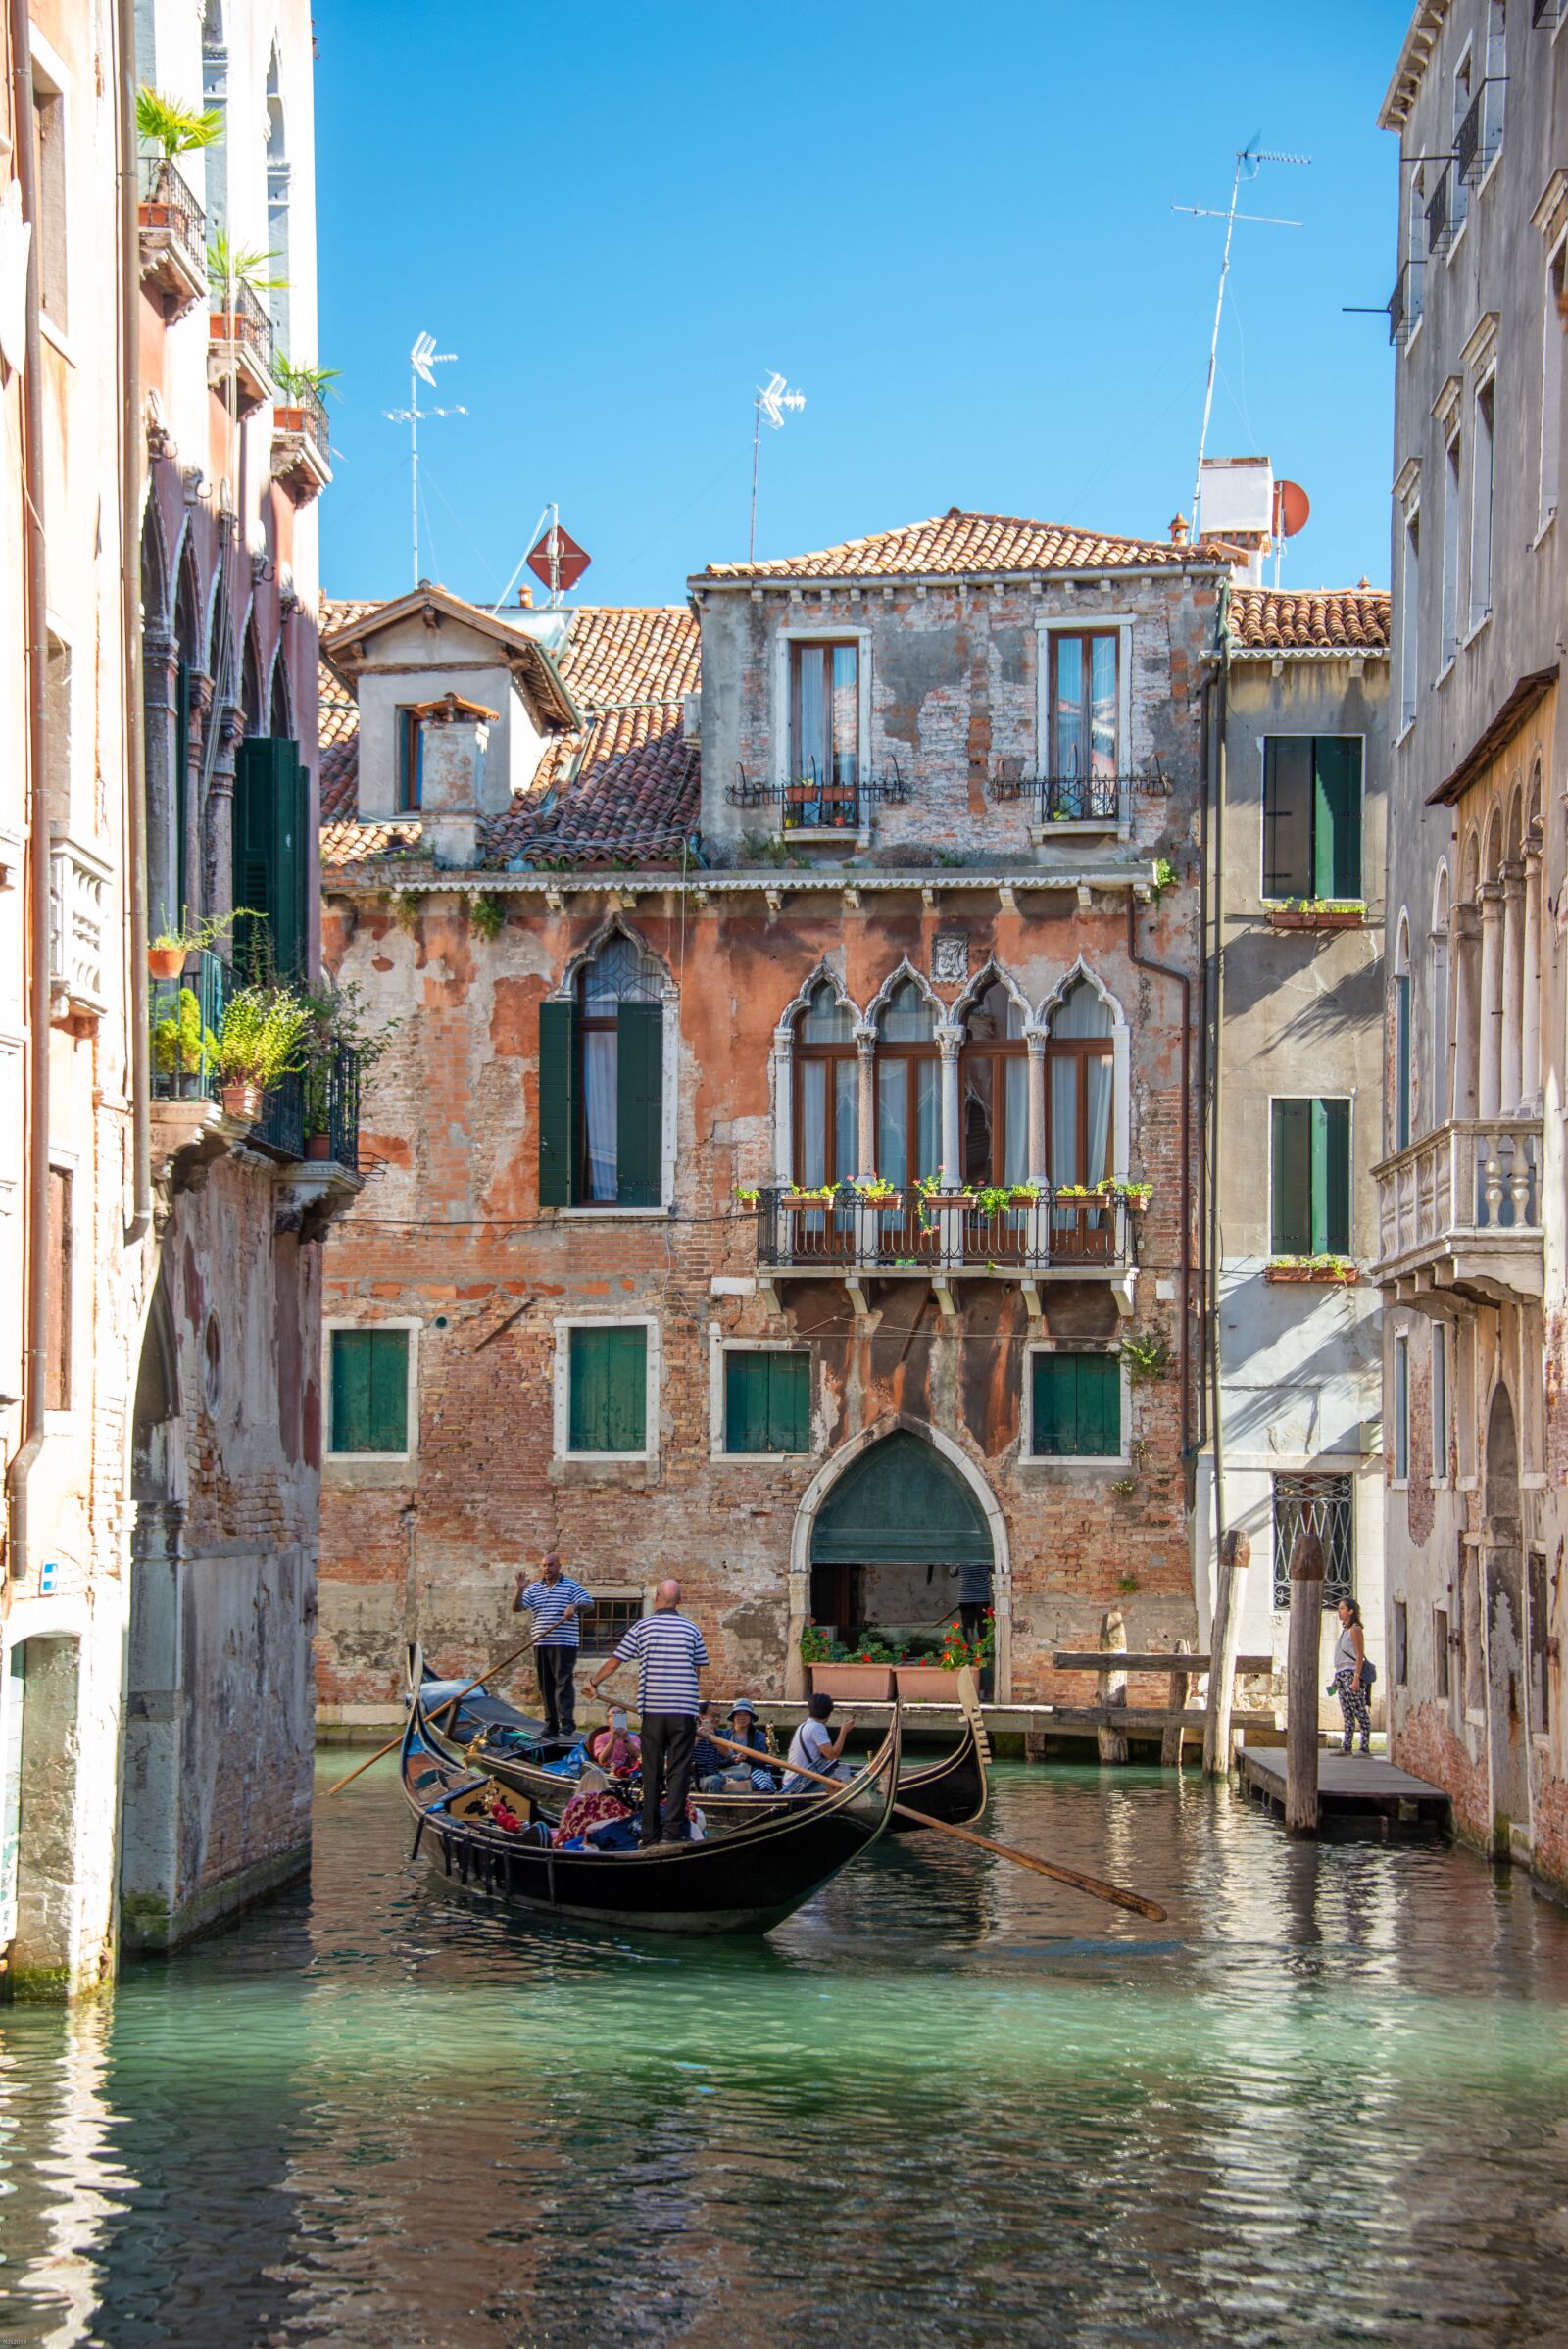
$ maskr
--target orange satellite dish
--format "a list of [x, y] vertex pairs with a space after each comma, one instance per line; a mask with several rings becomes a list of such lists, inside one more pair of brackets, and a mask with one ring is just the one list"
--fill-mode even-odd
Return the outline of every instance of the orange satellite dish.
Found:
[[1309, 519], [1310, 504], [1305, 490], [1295, 481], [1282, 479], [1276, 484], [1275, 497], [1276, 524], [1279, 535], [1289, 538], [1298, 533]]

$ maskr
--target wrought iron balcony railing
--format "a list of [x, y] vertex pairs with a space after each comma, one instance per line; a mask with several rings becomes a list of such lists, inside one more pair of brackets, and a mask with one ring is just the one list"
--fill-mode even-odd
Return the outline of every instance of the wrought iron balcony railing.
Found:
[[780, 806], [783, 830], [858, 830], [864, 825], [870, 807], [877, 805], [905, 805], [909, 791], [896, 760], [886, 772], [845, 771], [830, 777], [820, 771], [814, 759], [804, 775], [781, 784], [750, 779], [744, 767], [737, 767], [737, 781], [728, 788], [728, 804], [746, 810]]
[[1532, 0], [1532, 24], [1534, 28], [1554, 30], [1561, 20], [1564, 12], [1564, 0]]
[[206, 220], [204, 210], [172, 162], [160, 157], [141, 157], [138, 164], [138, 224], [143, 277], [154, 279], [177, 309], [196, 301], [207, 282]]
[[800, 1272], [962, 1270], [1027, 1274], [1052, 1269], [1120, 1270], [1130, 1261], [1133, 1218], [1124, 1196], [1110, 1193], [1015, 1195], [1012, 1202], [987, 1201], [976, 1196], [929, 1195], [916, 1186], [896, 1187], [879, 1195], [841, 1184], [828, 1199], [778, 1186], [760, 1189], [757, 1201], [758, 1262], [762, 1268]]
[[1123, 806], [1141, 778], [1130, 775], [1097, 773], [1086, 776], [1080, 774], [1021, 776], [1000, 775], [990, 783], [991, 798], [1000, 802], [1030, 801], [1032, 820], [1039, 822], [1118, 822]]
[[1411, 260], [1404, 264], [1387, 307], [1390, 322], [1389, 338], [1391, 343], [1402, 349], [1407, 343], [1422, 316], [1425, 260]]
[[224, 1003], [233, 986], [232, 972], [215, 954], [203, 949], [191, 954], [178, 978], [150, 981], [151, 1091], [156, 1101], [210, 1101], [216, 1099], [221, 1084], [216, 1062]]
[[1478, 183], [1500, 148], [1502, 137], [1502, 93], [1505, 85], [1500, 77], [1489, 76], [1481, 83], [1454, 136], [1455, 164], [1460, 183], [1468, 187]]
[[1450, 184], [1451, 165], [1445, 162], [1425, 209], [1428, 256], [1437, 258], [1445, 251], [1456, 232], [1458, 224], [1452, 210]]
[[312, 1072], [310, 1083], [312, 1097], [310, 1121], [314, 1133], [325, 1132], [328, 1159], [349, 1171], [358, 1173], [361, 1078], [358, 1054], [348, 1046], [339, 1045], [320, 1068]]

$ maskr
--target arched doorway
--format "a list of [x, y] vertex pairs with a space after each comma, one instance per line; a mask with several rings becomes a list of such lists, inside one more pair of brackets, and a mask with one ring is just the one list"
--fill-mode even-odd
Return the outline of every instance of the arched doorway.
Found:
[[1485, 1530], [1487, 1701], [1493, 1842], [1500, 1857], [1508, 1854], [1514, 1829], [1528, 1834], [1530, 1814], [1526, 1700], [1526, 1665], [1517, 1433], [1515, 1416], [1508, 1391], [1500, 1381], [1494, 1394], [1488, 1419], [1485, 1485]]
[[128, 1946], [165, 1946], [178, 1887], [181, 1655], [182, 1449], [176, 1340], [166, 1264], [154, 1289], [142, 1345], [132, 1428], [130, 1607], [127, 1670], [121, 1869], [122, 1933]]
[[815, 1511], [809, 1537], [810, 1613], [844, 1639], [872, 1627], [896, 1645], [934, 1630], [958, 1604], [959, 1569], [979, 1570], [989, 1586], [997, 1566], [991, 1525], [969, 1479], [927, 1438], [902, 1426], [858, 1452], [827, 1490]]

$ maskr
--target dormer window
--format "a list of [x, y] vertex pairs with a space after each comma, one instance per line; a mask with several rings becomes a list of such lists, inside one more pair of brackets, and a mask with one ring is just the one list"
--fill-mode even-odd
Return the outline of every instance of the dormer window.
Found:
[[396, 812], [401, 814], [417, 812], [422, 805], [423, 765], [423, 721], [419, 709], [401, 705], [397, 710], [397, 751]]

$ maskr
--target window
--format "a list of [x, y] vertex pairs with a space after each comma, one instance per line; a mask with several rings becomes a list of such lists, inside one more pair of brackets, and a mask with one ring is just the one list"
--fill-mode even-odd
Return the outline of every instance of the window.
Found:
[[74, 1269], [73, 1176], [69, 1170], [51, 1166], [48, 1178], [48, 1246], [45, 1410], [67, 1411], [71, 1408], [73, 1380], [72, 1336], [74, 1305]]
[[1279, 736], [1263, 740], [1263, 896], [1267, 899], [1305, 899], [1359, 900], [1362, 886], [1361, 857], [1362, 744], [1352, 737]]
[[1273, 1603], [1276, 1608], [1290, 1607], [1290, 1560], [1298, 1534], [1313, 1534], [1321, 1543], [1324, 1565], [1324, 1604], [1326, 1609], [1354, 1594], [1353, 1523], [1353, 1484], [1349, 1474], [1277, 1474], [1273, 1479]]
[[1392, 1671], [1395, 1685], [1402, 1688], [1408, 1684], [1407, 1611], [1406, 1602], [1397, 1598], [1393, 1601], [1392, 1616], [1393, 1643]]
[[410, 1331], [403, 1327], [333, 1328], [329, 1333], [330, 1448], [333, 1453], [407, 1454], [409, 1450], [409, 1411]]
[[[1109, 782], [1119, 771], [1118, 716], [1119, 709], [1118, 674], [1119, 633], [1052, 631], [1050, 638], [1050, 771], [1057, 778]], [[1086, 805], [1082, 814], [1101, 811]]]
[[566, 1448], [572, 1454], [646, 1454], [648, 1450], [648, 1333], [644, 1324], [572, 1326], [567, 1333], [569, 1355]]
[[35, 231], [40, 307], [54, 326], [64, 332], [68, 324], [67, 157], [64, 95], [50, 86], [35, 59], [34, 64], [34, 123], [37, 183]]
[[236, 758], [232, 824], [232, 903], [250, 915], [235, 924], [234, 960], [247, 977], [288, 979], [303, 970], [307, 942], [307, 886], [310, 839], [308, 821], [309, 777], [293, 741], [267, 736], [242, 740]]
[[1547, 262], [1543, 324], [1544, 344], [1544, 368], [1540, 457], [1539, 522], [1543, 531], [1555, 514], [1560, 497], [1560, 457], [1563, 423], [1564, 345], [1568, 337], [1568, 242], [1560, 244]]
[[52, 835], [68, 834], [71, 828], [72, 798], [73, 664], [71, 649], [51, 631], [46, 631], [46, 803], [48, 827]]
[[858, 1066], [852, 1011], [825, 979], [817, 984], [796, 1021], [793, 1062], [795, 1094], [794, 1140], [795, 1178], [803, 1188], [818, 1189], [827, 1183], [847, 1183], [858, 1170]]
[[1483, 1567], [1480, 1549], [1460, 1542], [1462, 1702], [1467, 1713], [1482, 1713], [1486, 1700], [1486, 1663], [1483, 1621]]
[[790, 646], [790, 781], [809, 781], [842, 791], [857, 792], [859, 778], [859, 648], [854, 643], [796, 642]]
[[1411, 510], [1405, 520], [1401, 595], [1401, 635], [1400, 658], [1402, 724], [1411, 725], [1417, 713], [1420, 670], [1420, 515], [1418, 507]]
[[1442, 664], [1445, 669], [1456, 657], [1458, 630], [1458, 591], [1461, 457], [1461, 437], [1455, 434], [1446, 445], [1444, 483], [1444, 527], [1442, 596]]
[[1311, 1256], [1348, 1253], [1350, 1242], [1350, 1105], [1348, 1100], [1289, 1099], [1271, 1102], [1271, 1252], [1277, 1256]]
[[1441, 870], [1435, 899], [1434, 923], [1430, 944], [1431, 996], [1430, 1003], [1431, 1073], [1430, 1101], [1426, 1123], [1430, 1129], [1446, 1121], [1448, 1113], [1450, 1005], [1448, 938], [1449, 908], [1446, 869]]
[[1495, 377], [1490, 377], [1477, 391], [1474, 409], [1469, 624], [1473, 632], [1491, 612], [1494, 505]]
[[267, 124], [266, 173], [268, 209], [268, 248], [274, 263], [269, 273], [277, 280], [268, 294], [271, 321], [280, 343], [286, 348], [289, 334], [290, 226], [291, 166], [288, 158], [286, 123], [280, 86], [279, 57], [275, 44], [270, 55], [266, 91]]
[[[1460, 138], [1473, 99], [1473, 75], [1471, 54], [1467, 51], [1454, 72], [1452, 94], [1452, 127], [1451, 148], [1456, 154], [1460, 144]], [[1451, 163], [1445, 171], [1451, 213], [1450, 249], [1467, 218], [1469, 191], [1464, 173]]]
[[1444, 1323], [1435, 1322], [1432, 1333], [1432, 1457], [1431, 1472], [1435, 1481], [1446, 1480], [1448, 1473], [1448, 1446], [1447, 1373], [1448, 1334]]
[[217, 110], [224, 121], [221, 134], [204, 151], [205, 182], [205, 207], [210, 226], [216, 231], [225, 230], [227, 216], [226, 126], [228, 60], [221, 0], [205, 0], [202, 24], [202, 101], [204, 110]]
[[1394, 1338], [1392, 1413], [1394, 1445], [1393, 1470], [1396, 1483], [1405, 1483], [1409, 1476], [1410, 1432], [1409, 1417], [1409, 1337], [1403, 1333]]
[[1104, 1181], [1111, 1171], [1111, 1120], [1113, 1090], [1112, 1017], [1108, 1007], [1086, 978], [1076, 980], [1051, 1014], [1047, 1052], [1048, 1161], [1052, 1184], [1093, 1186]]
[[1503, 140], [1507, 90], [1506, 66], [1506, 0], [1488, 0], [1486, 48], [1481, 171], [1485, 171], [1500, 149]]
[[936, 1174], [940, 1163], [939, 1057], [935, 1038], [935, 1009], [912, 977], [898, 982], [879, 1016], [876, 1054], [876, 1174], [897, 1188]]
[[971, 1188], [1024, 1184], [1029, 1171], [1028, 1062], [1021, 1008], [1001, 979], [992, 979], [967, 1015], [959, 1070], [961, 1180]]
[[1117, 1353], [1036, 1350], [1030, 1356], [1031, 1395], [1029, 1447], [1033, 1457], [1085, 1458], [1119, 1458], [1122, 1454], [1121, 1364]]
[[731, 1348], [724, 1353], [724, 1450], [729, 1453], [804, 1453], [810, 1449], [810, 1357], [805, 1350]]
[[1549, 1607], [1547, 1565], [1544, 1552], [1531, 1550], [1527, 1557], [1526, 1604], [1527, 1608], [1529, 1689], [1529, 1732], [1533, 1737], [1545, 1737], [1550, 1734]]
[[598, 1598], [578, 1619], [581, 1649], [588, 1654], [611, 1654], [644, 1611], [642, 1594]]
[[1446, 1701], [1450, 1695], [1449, 1652], [1450, 1631], [1450, 1619], [1447, 1610], [1434, 1608], [1433, 1613], [1433, 1638], [1434, 1690], [1437, 1697]]
[[417, 710], [412, 707], [400, 706], [396, 710], [397, 731], [396, 810], [400, 813], [417, 812], [422, 805], [422, 772], [423, 725]]
[[614, 931], [580, 972], [570, 999], [545, 1002], [540, 1011], [540, 1200], [543, 1205], [604, 1204], [624, 1207], [658, 1207], [663, 1189], [663, 972], [659, 962], [626, 934]]
[[[1395, 1070], [1394, 1147], [1396, 1151], [1406, 1149], [1411, 1141], [1412, 1078], [1411, 1053], [1411, 983], [1408, 969], [1403, 969], [1396, 973], [1394, 983]], [[1404, 935], [1401, 929], [1401, 952], [1404, 945]]]

